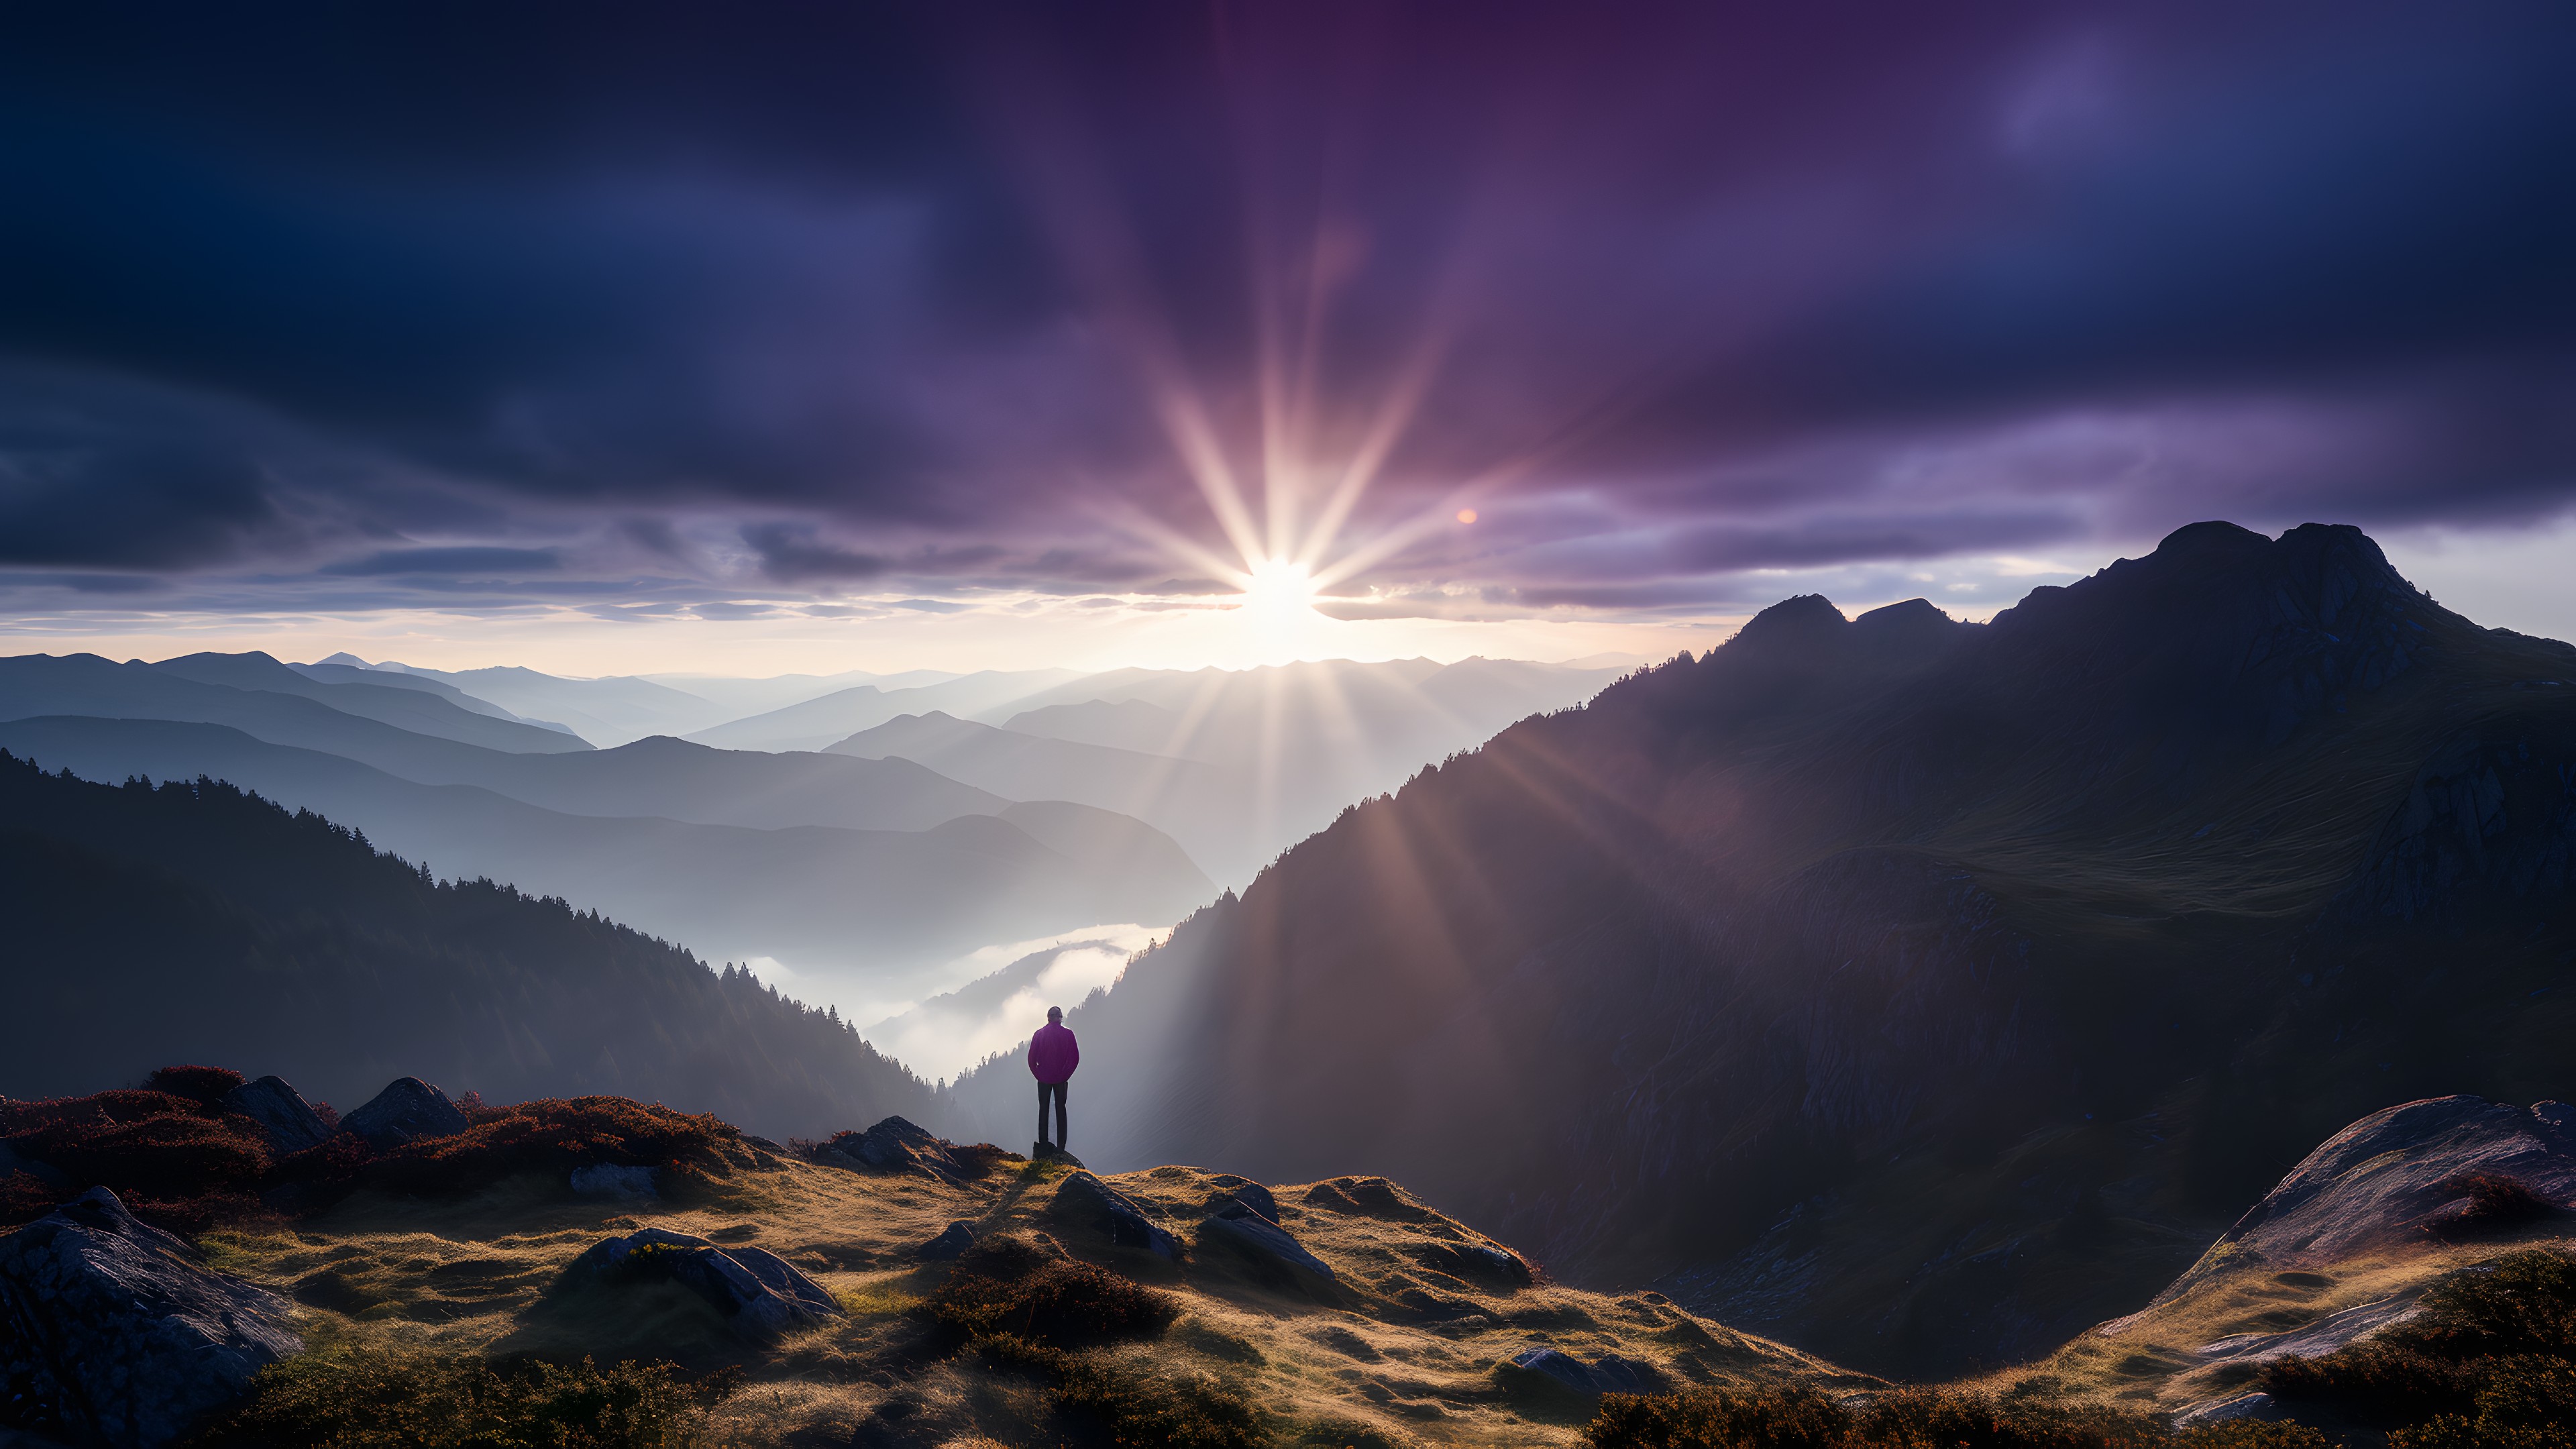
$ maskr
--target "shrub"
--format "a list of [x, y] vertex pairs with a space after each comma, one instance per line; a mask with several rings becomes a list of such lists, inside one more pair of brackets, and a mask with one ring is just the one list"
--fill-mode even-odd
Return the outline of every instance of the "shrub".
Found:
[[0, 1103], [0, 1134], [18, 1155], [51, 1167], [67, 1185], [50, 1189], [30, 1174], [13, 1174], [0, 1189], [0, 1221], [23, 1222], [44, 1214], [56, 1203], [96, 1185], [111, 1188], [139, 1216], [166, 1228], [195, 1233], [216, 1220], [260, 1212], [256, 1193], [272, 1159], [265, 1135], [249, 1119], [220, 1111], [186, 1094], [154, 1088], [110, 1091], [87, 1097]]
[[2317, 1359], [2277, 1359], [2264, 1371], [2265, 1386], [2285, 1400], [2324, 1401], [2392, 1428], [2414, 1428], [2417, 1442], [2429, 1449], [2489, 1418], [2504, 1424], [2531, 1395], [2553, 1393], [2576, 1353], [2576, 1257], [2539, 1249], [2509, 1255], [2489, 1267], [2460, 1274], [2426, 1291], [2418, 1319]]
[[995, 1366], [1052, 1380], [1049, 1399], [1075, 1444], [1096, 1444], [1138, 1449], [1248, 1449], [1268, 1442], [1262, 1414], [1241, 1391], [1207, 1376], [1183, 1377], [1129, 1373], [1114, 1363], [1076, 1355], [1013, 1334], [979, 1336], [976, 1349]]
[[2442, 1189], [2463, 1199], [2458, 1207], [2425, 1222], [2422, 1230], [2437, 1237], [2460, 1237], [2512, 1228], [2553, 1215], [2558, 1209], [2527, 1184], [2510, 1176], [2475, 1171], [2442, 1183]]
[[209, 1106], [215, 1104], [227, 1093], [247, 1080], [242, 1073], [227, 1068], [183, 1065], [157, 1069], [147, 1076], [142, 1089], [179, 1096]]
[[1261, 1415], [1244, 1395], [1211, 1379], [1122, 1374], [1110, 1365], [1086, 1359], [1070, 1359], [1055, 1395], [1057, 1407], [1079, 1434], [1118, 1446], [1169, 1446], [1173, 1449], [1249, 1449], [1266, 1441]]
[[2479, 1371], [2474, 1364], [2447, 1359], [2409, 1343], [2393, 1342], [2384, 1337], [2311, 1359], [2291, 1357], [2275, 1360], [2264, 1369], [2263, 1387], [2284, 1400], [2322, 1401], [2382, 1423], [2403, 1424], [2432, 1414], [2466, 1409], [2473, 1403]]
[[1865, 1444], [1897, 1446], [1936, 1445], [1954, 1449], [2140, 1449], [2167, 1444], [2171, 1436], [2159, 1421], [2103, 1408], [2071, 1408], [2027, 1401], [2004, 1405], [1981, 1395], [1948, 1390], [1907, 1390], [1883, 1396], [1858, 1416], [1858, 1433]]
[[2561, 1358], [2525, 1355], [2494, 1361], [2483, 1376], [2469, 1412], [2437, 1415], [2416, 1426], [2394, 1430], [2389, 1437], [2390, 1449], [2570, 1449], [2576, 1442], [2576, 1367]]
[[1178, 1316], [1178, 1303], [1169, 1296], [1078, 1260], [1044, 1257], [1018, 1240], [1003, 1236], [977, 1245], [962, 1256], [945, 1282], [923, 1303], [922, 1312], [933, 1322], [966, 1340], [1002, 1335], [1055, 1349], [1159, 1336]]
[[298, 1356], [261, 1371], [248, 1402], [197, 1437], [194, 1449], [680, 1449], [700, 1443], [701, 1404], [709, 1395], [691, 1388], [672, 1365], [625, 1362], [603, 1371], [587, 1359], [572, 1367], [533, 1361], [496, 1365], [480, 1359], [363, 1352], [344, 1357]]
[[1599, 1449], [1696, 1449], [1704, 1446], [1762, 1445], [1766, 1449], [1837, 1449], [1848, 1441], [1852, 1427], [1850, 1413], [1814, 1389], [1801, 1387], [1756, 1390], [1714, 1389], [1664, 1396], [1606, 1394], [1585, 1431], [1585, 1441]]
[[2176, 1435], [2175, 1442], [2183, 1449], [2335, 1449], [2335, 1443], [2318, 1430], [2294, 1422], [2278, 1421], [2235, 1420], [2196, 1428]]
[[1592, 1449], [2176, 1449], [2329, 1449], [2322, 1435], [2295, 1424], [2232, 1424], [2175, 1435], [2155, 1419], [2097, 1407], [2074, 1408], [2018, 1401], [2000, 1401], [1956, 1390], [1906, 1389], [1890, 1392], [1857, 1409], [1847, 1408], [1808, 1386], [1786, 1386], [1755, 1389], [1703, 1389], [1670, 1396], [1605, 1395], [1584, 1435]]
[[462, 1134], [416, 1140], [379, 1155], [363, 1172], [365, 1185], [414, 1195], [439, 1195], [470, 1191], [522, 1172], [561, 1174], [592, 1163], [665, 1168], [664, 1189], [730, 1175], [724, 1149], [740, 1140], [737, 1131], [713, 1116], [685, 1114], [619, 1097], [587, 1096], [570, 1099], [540, 1099], [498, 1109], [478, 1105], [472, 1123]]

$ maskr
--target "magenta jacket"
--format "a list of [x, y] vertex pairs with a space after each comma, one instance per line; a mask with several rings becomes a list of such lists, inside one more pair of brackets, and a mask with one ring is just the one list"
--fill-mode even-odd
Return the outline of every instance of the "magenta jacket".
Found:
[[1038, 1083], [1051, 1085], [1066, 1082], [1078, 1067], [1079, 1051], [1074, 1032], [1060, 1024], [1050, 1023], [1039, 1028], [1031, 1040], [1027, 1061]]

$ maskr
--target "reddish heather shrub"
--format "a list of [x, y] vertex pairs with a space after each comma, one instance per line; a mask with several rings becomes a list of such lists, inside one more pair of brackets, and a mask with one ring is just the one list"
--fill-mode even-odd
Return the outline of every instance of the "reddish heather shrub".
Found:
[[414, 1141], [380, 1155], [362, 1171], [366, 1186], [424, 1196], [469, 1191], [521, 1172], [563, 1173], [591, 1163], [661, 1167], [666, 1197], [731, 1174], [726, 1150], [739, 1142], [739, 1133], [714, 1116], [685, 1114], [616, 1097], [592, 1096], [569, 1099], [541, 1099], [493, 1110], [459, 1135]]
[[493, 1107], [486, 1102], [478, 1091], [469, 1090], [455, 1100], [454, 1104], [470, 1124], [495, 1120], [507, 1114], [508, 1109]]
[[34, 1220], [50, 1211], [61, 1196], [31, 1173], [14, 1172], [0, 1177], [0, 1228]]
[[264, 1182], [263, 1197], [276, 1211], [292, 1216], [318, 1211], [344, 1198], [359, 1186], [365, 1167], [375, 1154], [363, 1140], [351, 1134], [335, 1134], [314, 1147], [286, 1157], [274, 1165]]
[[2442, 1190], [2463, 1199], [2459, 1205], [2424, 1222], [2423, 1229], [2434, 1236], [2453, 1237], [2515, 1227], [2547, 1217], [2558, 1209], [2521, 1180], [2502, 1174], [2471, 1172], [2442, 1183]]
[[88, 1097], [0, 1103], [0, 1133], [20, 1156], [48, 1165], [70, 1182], [66, 1190], [49, 1192], [14, 1175], [0, 1207], [13, 1222], [40, 1215], [56, 1202], [93, 1186], [109, 1186], [141, 1217], [178, 1231], [195, 1232], [218, 1219], [258, 1211], [257, 1192], [273, 1158], [263, 1133], [248, 1119], [216, 1110], [191, 1096], [155, 1089], [111, 1091]]
[[246, 1079], [242, 1073], [226, 1068], [191, 1065], [162, 1067], [148, 1074], [142, 1089], [182, 1097], [204, 1105], [213, 1105], [234, 1088], [243, 1084]]
[[1017, 1239], [1005, 1237], [984, 1241], [969, 1250], [923, 1306], [924, 1315], [959, 1337], [971, 1339], [999, 1335], [1056, 1349], [1159, 1336], [1178, 1316], [1178, 1303], [1171, 1297], [1079, 1260], [1047, 1257]]

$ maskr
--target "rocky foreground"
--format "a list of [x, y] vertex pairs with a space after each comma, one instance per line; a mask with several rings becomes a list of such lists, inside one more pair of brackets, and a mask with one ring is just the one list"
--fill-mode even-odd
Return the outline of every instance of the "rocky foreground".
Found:
[[[1572, 1440], [1604, 1393], [1801, 1383], [1847, 1392], [1876, 1382], [1691, 1315], [1654, 1293], [1615, 1296], [1564, 1289], [1517, 1255], [1377, 1177], [1275, 1187], [1179, 1165], [1104, 1179], [1059, 1153], [1044, 1161], [945, 1142], [899, 1118], [819, 1143], [782, 1144], [617, 1098], [464, 1109], [409, 1078], [328, 1128], [281, 1082], [239, 1085], [148, 1117], [143, 1092], [107, 1094], [51, 1116], [112, 1123], [82, 1140], [57, 1128], [14, 1131], [10, 1183], [74, 1185], [42, 1150], [96, 1175], [107, 1157], [97, 1138], [124, 1134], [128, 1195], [97, 1185], [0, 1240], [0, 1314], [17, 1431], [75, 1443], [265, 1442], [222, 1427], [282, 1364], [415, 1362], [434, 1375], [460, 1359], [671, 1363], [705, 1442], [807, 1444], [1158, 1442], [1157, 1424], [1196, 1442], [1542, 1443]], [[205, 1155], [204, 1125], [269, 1138], [268, 1166], [208, 1200], [146, 1196], [152, 1137]], [[137, 1214], [197, 1228], [193, 1246]]]
[[158, 1072], [144, 1089], [0, 1107], [0, 1302], [0, 1449], [56, 1444], [281, 1449], [543, 1444], [584, 1449], [697, 1445], [1376, 1445], [1589, 1443], [1599, 1449], [1915, 1449], [1948, 1444], [2096, 1449], [2540, 1448], [2576, 1411], [2575, 1113], [2449, 1096], [2376, 1112], [2319, 1147], [2162, 1295], [2043, 1361], [1967, 1386], [1903, 1389], [1695, 1316], [1656, 1293], [1579, 1292], [1381, 1177], [1279, 1186], [1181, 1165], [1102, 1177], [1067, 1155], [952, 1144], [899, 1117], [820, 1142], [775, 1143], [706, 1118], [608, 1097], [490, 1107], [406, 1077], [343, 1119], [318, 1111], [283, 1081], [189, 1067]]

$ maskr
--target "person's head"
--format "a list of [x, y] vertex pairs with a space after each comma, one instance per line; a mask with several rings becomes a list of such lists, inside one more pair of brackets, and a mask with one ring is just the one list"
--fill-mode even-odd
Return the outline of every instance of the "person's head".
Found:
[[1046, 1014], [1049, 1024], [1061, 1024], [1063, 1013], [1061, 1006], [1051, 1006]]

